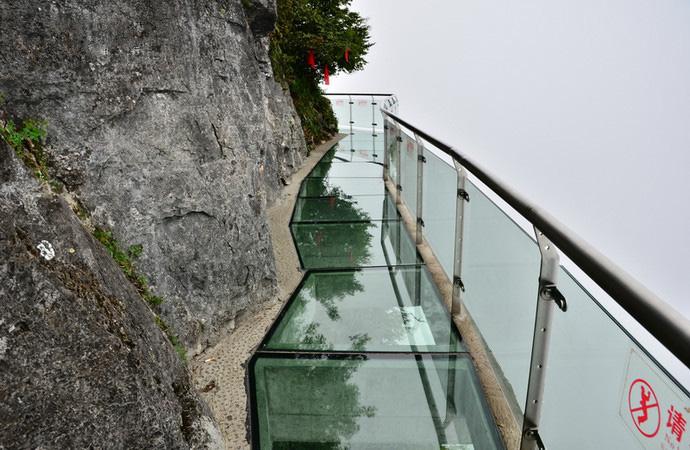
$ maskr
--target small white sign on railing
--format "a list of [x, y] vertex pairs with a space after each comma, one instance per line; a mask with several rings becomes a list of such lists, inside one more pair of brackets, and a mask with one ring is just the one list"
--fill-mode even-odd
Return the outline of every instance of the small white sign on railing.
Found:
[[674, 383], [644, 355], [638, 349], [631, 349], [629, 357], [624, 386], [619, 407], [619, 415], [627, 427], [644, 449], [665, 450], [690, 450], [690, 433], [687, 422], [690, 418], [690, 401]]

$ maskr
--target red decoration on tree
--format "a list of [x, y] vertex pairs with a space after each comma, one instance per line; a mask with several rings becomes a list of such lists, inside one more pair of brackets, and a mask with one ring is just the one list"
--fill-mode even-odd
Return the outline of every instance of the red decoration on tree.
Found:
[[309, 49], [307, 61], [307, 64], [313, 69], [317, 68], [316, 67], [315, 57], [314, 54], [313, 49]]
[[350, 50], [348, 47], [345, 51], [345, 53], [344, 57], [346, 62], [349, 63], [349, 58]]
[[325, 65], [324, 74], [324, 81], [326, 85], [329, 85], [329, 74], [330, 76], [328, 65]]

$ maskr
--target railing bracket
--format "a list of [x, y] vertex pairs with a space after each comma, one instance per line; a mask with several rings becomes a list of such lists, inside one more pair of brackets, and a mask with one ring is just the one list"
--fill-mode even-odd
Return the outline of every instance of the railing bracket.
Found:
[[422, 227], [426, 226], [425, 225], [425, 224], [422, 218], [420, 217], [418, 217], [417, 220], [417, 224]]
[[397, 184], [396, 187], [397, 191], [402, 192], [403, 188], [400, 184]]
[[422, 155], [418, 155], [418, 160], [422, 162], [422, 163], [426, 163], [427, 161], [426, 157]]
[[396, 136], [397, 143], [398, 142], [403, 142], [403, 140], [402, 136]]
[[545, 284], [541, 290], [541, 294], [545, 299], [554, 301], [559, 308], [564, 312], [568, 311], [567, 310], [567, 302], [565, 298], [561, 292], [560, 292], [555, 284]]
[[546, 450], [545, 446], [540, 436], [539, 432], [537, 428], [530, 428], [525, 430], [524, 435], [525, 439], [535, 442], [539, 450]]
[[470, 201], [470, 197], [467, 191], [463, 189], [458, 189], [457, 192], [457, 196], [464, 199], [464, 200], [468, 202]]
[[459, 276], [454, 276], [453, 281], [454, 285], [458, 287], [459, 287], [462, 292], [465, 292], [465, 288], [464, 284]]

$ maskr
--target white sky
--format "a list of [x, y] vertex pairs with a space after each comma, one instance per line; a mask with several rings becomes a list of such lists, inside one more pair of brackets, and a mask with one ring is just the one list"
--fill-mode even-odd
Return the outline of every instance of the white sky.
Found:
[[353, 8], [369, 18], [374, 43], [364, 72], [332, 78], [329, 92], [391, 92], [399, 95], [401, 116], [468, 154], [534, 202], [539, 204], [678, 310], [690, 318], [690, 207], [687, 200], [690, 189], [690, 2], [684, 0], [537, 0], [530, 2], [487, 0], [414, 0], [354, 0]]

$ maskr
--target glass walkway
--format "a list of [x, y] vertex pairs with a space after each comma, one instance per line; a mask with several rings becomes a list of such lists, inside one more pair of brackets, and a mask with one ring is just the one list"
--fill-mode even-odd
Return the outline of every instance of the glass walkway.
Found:
[[[690, 357], [690, 325], [596, 253], [557, 228], [559, 224], [483, 173], [482, 169], [453, 150], [398, 118], [394, 96], [345, 94], [331, 97], [345, 139], [325, 154], [301, 185], [289, 225], [305, 275], [250, 360], [248, 374], [252, 447], [259, 449], [400, 449], [513, 450], [607, 448], [689, 448], [690, 395], [670, 372], [671, 365], [684, 377]], [[558, 251], [565, 253], [612, 297], [596, 300], [559, 262]], [[660, 364], [650, 350], [664, 347], [668, 363]], [[521, 214], [533, 227], [533, 234], [512, 219]], [[616, 304], [616, 318], [602, 303]], [[646, 333], [641, 346], [637, 332]]]
[[303, 182], [290, 225], [302, 266], [309, 271], [260, 346], [251, 368], [255, 420], [253, 428], [255, 446], [264, 449], [494, 449], [502, 446], [461, 339], [424, 264], [418, 256], [414, 241], [408, 234], [383, 181], [383, 168], [371, 151], [352, 152], [345, 141], [327, 153]]

